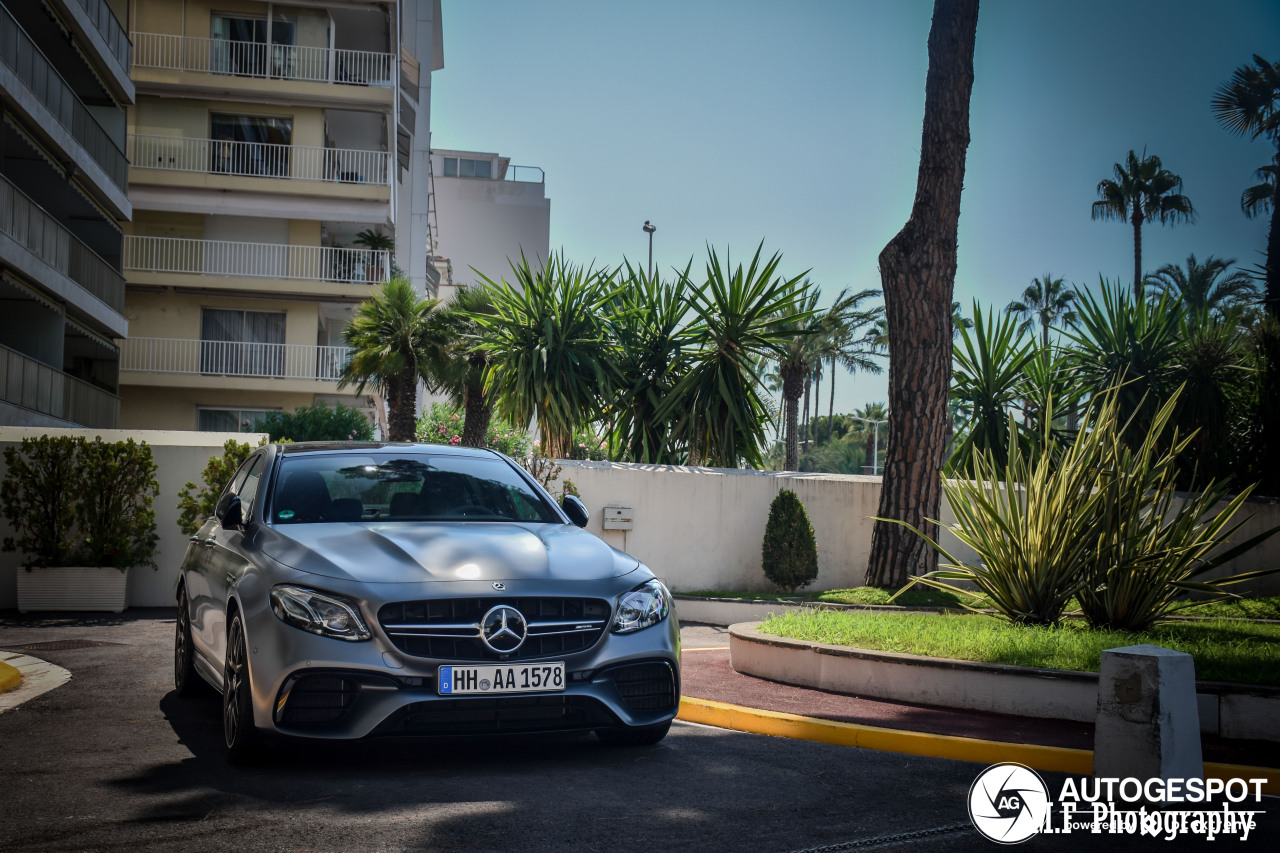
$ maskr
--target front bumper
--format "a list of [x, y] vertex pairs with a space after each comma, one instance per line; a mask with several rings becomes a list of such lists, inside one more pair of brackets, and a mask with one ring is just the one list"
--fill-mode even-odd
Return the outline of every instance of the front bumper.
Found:
[[[375, 615], [384, 604], [397, 600], [475, 596], [482, 590], [451, 584], [446, 596], [438, 584], [401, 584], [347, 589], [326, 580], [322, 588], [357, 599], [374, 639], [354, 643], [313, 635], [282, 623], [265, 604], [265, 591], [255, 591], [256, 608], [243, 600], [255, 720], [258, 729], [294, 737], [349, 739], [376, 736], [471, 735], [532, 732], [559, 732], [658, 725], [675, 717], [679, 699], [679, 627], [673, 611], [664, 622], [630, 634], [606, 633], [590, 648], [545, 659], [564, 661], [566, 682], [563, 692], [484, 696], [440, 696], [435, 680], [440, 665], [477, 662], [414, 657], [399, 650], [380, 627]], [[565, 595], [565, 584], [524, 584], [507, 596]], [[605, 589], [595, 588], [592, 592], [611, 599], [634, 586], [636, 579], [618, 578]]]

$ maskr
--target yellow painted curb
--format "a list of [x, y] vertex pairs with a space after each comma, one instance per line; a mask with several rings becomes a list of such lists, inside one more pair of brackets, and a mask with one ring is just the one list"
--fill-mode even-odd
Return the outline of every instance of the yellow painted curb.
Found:
[[[828, 720], [746, 707], [699, 698], [681, 697], [678, 719], [733, 730], [839, 745], [988, 764], [1013, 761], [1038, 770], [1088, 775], [1092, 772], [1092, 750], [1004, 742], [902, 730]], [[1280, 770], [1248, 766], [1206, 762], [1204, 766], [1206, 778], [1264, 778], [1263, 792], [1280, 796]]]
[[17, 688], [21, 682], [21, 676], [18, 670], [6, 663], [0, 662], [0, 693], [8, 691]]

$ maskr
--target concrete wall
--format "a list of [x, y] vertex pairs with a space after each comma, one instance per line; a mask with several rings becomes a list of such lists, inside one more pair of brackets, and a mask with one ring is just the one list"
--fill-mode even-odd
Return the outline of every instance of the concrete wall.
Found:
[[[770, 503], [781, 488], [792, 489], [803, 503], [815, 530], [819, 564], [818, 578], [809, 591], [861, 586], [869, 555], [874, 516], [877, 512], [882, 477], [769, 472], [592, 462], [562, 461], [562, 478], [572, 479], [592, 515], [588, 529], [643, 561], [676, 591], [711, 590], [771, 590], [761, 568], [761, 545]], [[1280, 566], [1280, 537], [1279, 533], [1217, 574], [1233, 573]], [[1250, 502], [1242, 511], [1255, 517], [1238, 533], [1238, 541], [1280, 524], [1280, 503]], [[634, 530], [603, 531], [601, 519], [604, 506], [624, 506], [634, 509]], [[1238, 586], [1238, 591], [1280, 594], [1279, 574]], [[975, 555], [944, 531], [941, 544], [963, 560]], [[943, 501], [942, 523], [954, 524], [954, 516]]]
[[[105, 441], [119, 441], [131, 437], [136, 441], [144, 441], [150, 446], [158, 468], [159, 493], [153, 505], [159, 538], [156, 560], [158, 570], [134, 569], [129, 572], [127, 601], [130, 606], [170, 606], [173, 602], [173, 590], [177, 572], [187, 545], [187, 536], [177, 528], [177, 500], [182, 486], [189, 481], [200, 483], [200, 473], [211, 456], [221, 455], [223, 443], [230, 438], [256, 446], [263, 436], [256, 434], [235, 434], [142, 430], [100, 430], [0, 427], [0, 449], [20, 443], [23, 438], [43, 435], [82, 435], [90, 439], [98, 435]], [[22, 556], [16, 553], [0, 553], [0, 610], [17, 607], [15, 571], [20, 571]], [[0, 538], [14, 535], [8, 519], [0, 515]], [[0, 455], [0, 479], [8, 468]]]
[[[533, 266], [548, 258], [550, 202], [545, 196], [545, 184], [538, 183], [475, 178], [443, 177], [442, 155], [438, 150], [433, 156], [435, 199], [439, 228], [437, 253], [448, 257], [452, 263], [454, 284], [470, 284], [478, 280], [472, 267], [496, 281], [501, 278], [512, 279], [508, 258], [518, 261], [522, 250]], [[467, 157], [467, 152], [451, 152], [447, 155]], [[474, 154], [473, 159], [485, 159], [492, 155]]]

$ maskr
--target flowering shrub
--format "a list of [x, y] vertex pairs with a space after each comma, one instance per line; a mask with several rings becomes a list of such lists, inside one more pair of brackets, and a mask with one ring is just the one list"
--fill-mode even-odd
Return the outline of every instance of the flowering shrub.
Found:
[[[465, 415], [461, 408], [434, 402], [416, 422], [415, 437], [418, 442], [445, 444], [459, 446], [465, 423]], [[527, 433], [517, 429], [507, 421], [494, 417], [490, 422], [484, 446], [515, 458], [526, 456], [530, 453], [530, 441]]]
[[585, 431], [575, 433], [570, 449], [569, 459], [582, 460], [603, 461], [609, 458], [607, 443], [606, 439]]

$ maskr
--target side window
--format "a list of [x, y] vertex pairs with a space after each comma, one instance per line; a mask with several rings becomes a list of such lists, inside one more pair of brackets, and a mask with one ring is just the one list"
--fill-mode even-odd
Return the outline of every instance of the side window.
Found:
[[252, 507], [256, 498], [262, 472], [263, 455], [259, 454], [251, 458], [251, 464], [236, 493], [241, 498], [242, 515], [246, 520], [250, 517]]
[[261, 456], [251, 456], [242, 463], [233, 476], [231, 480], [224, 488], [219, 498], [219, 502], [228, 495], [238, 494], [250, 470], [257, 464], [257, 460], [260, 460]]

